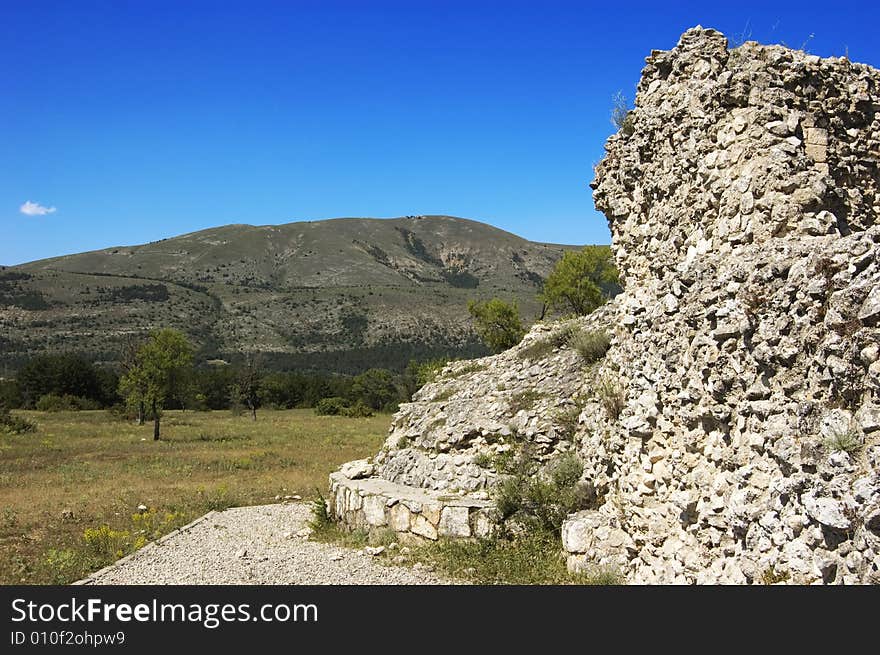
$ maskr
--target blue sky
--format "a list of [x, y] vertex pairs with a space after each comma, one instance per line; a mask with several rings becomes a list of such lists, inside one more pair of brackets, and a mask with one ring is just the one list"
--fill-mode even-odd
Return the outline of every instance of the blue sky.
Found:
[[7, 265], [71, 252], [148, 241], [227, 223], [271, 224], [345, 216], [389, 217], [412, 214], [449, 214], [482, 220], [534, 240], [570, 243], [608, 243], [606, 220], [595, 211], [588, 184], [612, 127], [609, 119], [613, 93], [622, 90], [630, 99], [649, 50], [673, 48], [683, 30], [698, 24], [761, 41], [803, 46], [812, 53], [880, 65], [880, 12], [874, 4], [823, 3], [527, 2], [332, 2], [65, 1], [5, 0], [0, 7], [0, 262]]

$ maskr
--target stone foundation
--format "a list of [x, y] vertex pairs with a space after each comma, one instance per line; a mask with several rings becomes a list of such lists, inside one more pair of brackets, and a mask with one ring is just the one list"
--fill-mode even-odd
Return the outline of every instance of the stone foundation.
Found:
[[349, 530], [365, 530], [369, 532], [392, 529], [402, 542], [454, 538], [488, 537], [495, 529], [494, 506], [490, 501], [447, 495], [398, 484], [379, 478], [351, 479], [338, 472], [330, 473], [330, 508], [339, 524]]

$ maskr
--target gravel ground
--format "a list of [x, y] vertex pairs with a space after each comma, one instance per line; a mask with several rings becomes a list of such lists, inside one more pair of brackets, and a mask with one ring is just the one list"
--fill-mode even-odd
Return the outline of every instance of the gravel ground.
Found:
[[85, 584], [317, 584], [398, 585], [455, 584], [426, 570], [385, 564], [388, 553], [375, 557], [362, 551], [307, 540], [304, 534], [310, 515], [308, 504], [290, 503], [237, 508], [210, 514], [81, 581]]

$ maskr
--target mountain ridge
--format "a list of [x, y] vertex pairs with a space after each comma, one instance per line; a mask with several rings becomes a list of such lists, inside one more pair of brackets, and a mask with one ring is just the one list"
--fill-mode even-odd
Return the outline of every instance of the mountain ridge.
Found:
[[0, 340], [0, 362], [14, 363], [39, 352], [81, 350], [100, 360], [115, 360], [125, 340], [156, 327], [169, 326], [184, 330], [196, 343], [202, 358], [228, 358], [252, 351], [277, 354], [277, 366], [350, 371], [387, 358], [393, 367], [403, 367], [405, 357], [471, 356], [485, 352], [472, 329], [466, 307], [468, 299], [498, 296], [518, 303], [528, 323], [542, 311], [536, 293], [562, 253], [580, 246], [533, 242], [480, 221], [434, 214], [383, 219], [349, 217], [259, 226], [239, 223], [210, 228], [136, 245], [116, 246], [33, 261], [0, 270], [0, 323], [7, 335]]

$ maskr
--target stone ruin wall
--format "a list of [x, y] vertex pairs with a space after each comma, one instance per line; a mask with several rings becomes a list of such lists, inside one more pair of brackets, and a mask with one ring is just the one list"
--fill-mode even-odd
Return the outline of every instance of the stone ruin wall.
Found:
[[[732, 50], [719, 32], [697, 28], [687, 31], [673, 50], [651, 52], [639, 84], [636, 105], [621, 130], [610, 138], [592, 184], [596, 205], [608, 218], [625, 292], [593, 314], [564, 324], [537, 324], [518, 347], [490, 358], [450, 364], [437, 382], [425, 386], [396, 416], [384, 448], [351, 479], [334, 473], [333, 496], [349, 527], [389, 526], [392, 508], [403, 496], [429, 494], [435, 534], [441, 514], [461, 518], [449, 536], [475, 536], [476, 515], [485, 534], [486, 505], [498, 476], [490, 457], [528, 442], [540, 460], [575, 451], [585, 465], [584, 479], [597, 491], [594, 504], [566, 520], [561, 539], [572, 569], [614, 564], [634, 583], [876, 583], [880, 566], [880, 250], [880, 226], [875, 227], [880, 201], [880, 72], [868, 66], [750, 42]], [[571, 328], [608, 330], [613, 342], [603, 362], [587, 367], [563, 339]], [[360, 508], [371, 484], [394, 485], [394, 495], [370, 522]], [[622, 412], [611, 417], [601, 396], [614, 388], [622, 395]]]
[[[880, 446], [880, 370], [877, 323], [880, 318], [880, 231], [874, 227], [880, 204], [880, 72], [867, 66], [749, 42], [731, 51], [721, 33], [697, 28], [684, 34], [675, 49], [649, 56], [626, 128], [610, 138], [593, 184], [596, 205], [608, 217], [616, 259], [625, 280], [615, 343], [602, 367], [626, 390], [627, 406], [616, 423], [596, 412], [586, 415], [581, 451], [590, 475], [607, 494], [604, 505], [569, 521], [563, 533], [572, 566], [598, 559], [619, 562], [635, 582], [863, 582], [876, 579], [880, 554]], [[847, 437], [859, 443], [849, 453], [828, 444]]]

